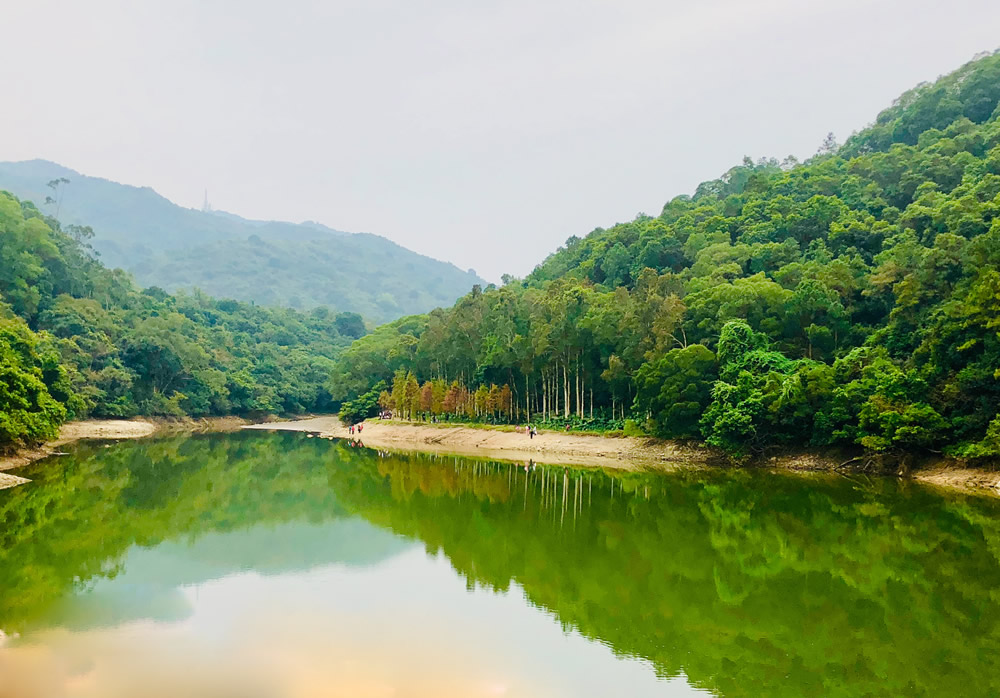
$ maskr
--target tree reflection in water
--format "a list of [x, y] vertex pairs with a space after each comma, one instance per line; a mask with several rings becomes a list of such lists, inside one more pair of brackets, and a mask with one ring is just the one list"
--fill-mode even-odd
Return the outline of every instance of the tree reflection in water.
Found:
[[[0, 493], [0, 630], [26, 633], [56, 621], [52, 611], [60, 600], [119, 573], [130, 546], [150, 547], [268, 524], [329, 524], [361, 518], [389, 532], [420, 541], [432, 556], [442, 552], [469, 586], [504, 591], [517, 582], [531, 604], [552, 613], [562, 626], [604, 643], [620, 655], [647, 659], [663, 677], [685, 674], [692, 684], [728, 696], [788, 695], [991, 695], [1000, 691], [1000, 562], [1000, 504], [992, 499], [945, 494], [905, 482], [695, 469], [664, 473], [635, 473], [481, 461], [438, 455], [379, 452], [292, 434], [261, 432], [158, 439], [103, 448], [99, 444], [79, 445], [72, 456], [36, 464], [23, 472], [33, 483]], [[225, 574], [228, 564], [277, 572], [323, 564], [332, 556], [369, 561], [393, 553], [393, 543], [371, 535], [351, 551], [317, 547], [292, 539], [221, 557], [204, 574]]]

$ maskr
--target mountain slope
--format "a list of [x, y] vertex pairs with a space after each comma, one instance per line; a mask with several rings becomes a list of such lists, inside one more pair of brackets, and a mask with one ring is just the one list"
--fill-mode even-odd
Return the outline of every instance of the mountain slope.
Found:
[[[358, 340], [338, 358], [331, 390], [334, 400], [349, 399], [380, 381], [396, 381], [382, 403], [413, 412], [443, 409], [433, 396], [448, 388], [438, 377], [456, 378], [455, 394], [484, 396], [446, 411], [481, 420], [501, 413], [557, 426], [622, 427], [629, 418], [652, 434], [673, 438], [700, 438], [739, 455], [759, 454], [775, 446], [856, 446], [887, 460], [943, 451], [968, 458], [1000, 459], [1000, 53], [981, 57], [940, 80], [911, 90], [841, 148], [830, 142], [806, 163], [746, 160], [719, 178], [667, 202], [659, 216], [647, 216], [570, 239], [523, 280], [465, 296], [453, 307], [389, 324]], [[491, 384], [510, 386], [514, 398], [499, 411], [488, 397]]]
[[[87, 176], [48, 161], [0, 162], [0, 190], [7, 190], [22, 199], [34, 201], [50, 215], [56, 215], [63, 225], [89, 225], [95, 233], [92, 243], [106, 265], [130, 270], [142, 286], [158, 286], [170, 291], [195, 286], [212, 295], [269, 305], [302, 308], [326, 305], [338, 311], [358, 312], [372, 321], [383, 322], [450, 303], [482, 280], [473, 273], [415, 253], [376, 235], [339, 232], [318, 224], [253, 221], [221, 212], [201, 211], [179, 207], [147, 187], [135, 187]], [[50, 189], [48, 182], [61, 179], [69, 180]], [[57, 201], [43, 206], [47, 196]]]

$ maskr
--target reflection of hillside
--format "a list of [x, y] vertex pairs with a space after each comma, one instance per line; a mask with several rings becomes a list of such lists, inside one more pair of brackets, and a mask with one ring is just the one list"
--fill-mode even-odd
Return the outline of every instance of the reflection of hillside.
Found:
[[884, 480], [860, 488], [845, 480], [807, 479], [741, 472], [681, 473], [668, 476], [621, 476], [541, 467], [529, 475], [505, 465], [468, 464], [444, 469], [412, 460], [382, 460], [378, 470], [389, 478], [394, 500], [360, 496], [353, 487], [338, 487], [345, 502], [372, 520], [423, 540], [430, 551], [442, 550], [469, 582], [506, 590], [513, 579], [523, 586], [530, 602], [554, 612], [561, 622], [607, 644], [620, 653], [649, 658], [664, 676], [684, 672], [693, 683], [729, 695], [988, 695], [998, 691], [996, 650], [1000, 648], [1000, 600], [994, 592], [1000, 579], [1000, 525], [996, 501], [954, 498]]
[[86, 596], [76, 597], [69, 603], [57, 603], [48, 616], [61, 627], [80, 629], [109, 626], [136, 619], [179, 620], [186, 618], [191, 609], [180, 588], [245, 571], [266, 575], [306, 570], [333, 564], [354, 567], [374, 565], [410, 547], [412, 543], [359, 519], [341, 519], [318, 524], [288, 523], [272, 528], [265, 525], [224, 533], [208, 533], [192, 542], [176, 541], [165, 542], [151, 549], [134, 549], [128, 552], [125, 571], [112, 582], [98, 580]]
[[[74, 457], [38, 464], [31, 468], [34, 484], [0, 495], [0, 612], [0, 627], [14, 628], [38, 621], [63, 595], [104, 578], [125, 574], [147, 588], [134, 592], [159, 598], [166, 617], [176, 617], [182, 607], [166, 590], [173, 586], [198, 582], [245, 568], [268, 574], [329, 564], [371, 564], [392, 555], [406, 545], [393, 536], [360, 521], [344, 519], [344, 511], [328, 482], [327, 466], [338, 461], [339, 448], [283, 434], [273, 438], [246, 433], [239, 435], [165, 439], [106, 448], [80, 445]], [[130, 553], [126, 569], [123, 562], [126, 552], [135, 547], [152, 549]], [[137, 610], [152, 601], [134, 600]], [[161, 617], [151, 612], [143, 617]]]
[[[128, 593], [95, 580], [120, 573], [142, 597], [105, 599], [106, 606], [133, 616], [147, 604], [153, 617], [171, 618], [184, 610], [171, 595], [177, 586], [245, 568], [274, 573], [340, 560], [366, 564], [394, 553], [401, 540], [357, 521], [358, 515], [389, 532], [421, 540], [430, 553], [443, 552], [469, 583], [506, 591], [515, 580], [530, 602], [620, 653], [649, 659], [663, 676], [684, 673], [692, 683], [726, 695], [988, 695], [997, 693], [1000, 643], [1000, 507], [995, 501], [946, 496], [886, 480], [861, 485], [842, 479], [788, 477], [750, 472], [692, 471], [661, 475], [521, 467], [426, 455], [387, 455], [293, 434], [254, 434], [124, 444], [112, 449], [82, 448], [77, 458], [25, 473], [38, 482], [0, 494], [0, 589], [0, 626], [25, 626], [35, 621], [80, 579], [98, 592]], [[99, 606], [73, 622], [105, 622], [115, 617]], [[152, 549], [130, 552], [125, 570], [116, 567], [133, 544]]]

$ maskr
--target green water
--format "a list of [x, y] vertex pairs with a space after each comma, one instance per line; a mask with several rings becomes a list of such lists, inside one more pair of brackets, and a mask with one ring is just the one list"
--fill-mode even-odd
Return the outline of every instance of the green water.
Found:
[[420, 454], [390, 455], [297, 434], [257, 432], [162, 439], [112, 445], [87, 444], [18, 472], [34, 482], [0, 494], [0, 627], [9, 636], [0, 654], [0, 698], [44, 696], [513, 696], [641, 696], [711, 694], [726, 696], [992, 696], [1000, 693], [1000, 501], [950, 494], [896, 481], [719, 470], [637, 474], [545, 466], [533, 468]]

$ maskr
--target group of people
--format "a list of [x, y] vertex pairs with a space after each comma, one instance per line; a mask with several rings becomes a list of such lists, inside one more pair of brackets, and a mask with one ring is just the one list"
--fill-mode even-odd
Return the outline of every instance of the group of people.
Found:
[[528, 437], [532, 439], [538, 434], [537, 428], [530, 425], [526, 425], [522, 428], [520, 425], [515, 426], [515, 431], [520, 434], [522, 431], [530, 436]]
[[353, 425], [353, 424], [349, 426], [349, 433], [353, 436], [356, 432], [359, 436], [363, 430], [364, 424], [360, 423], [361, 424]]

